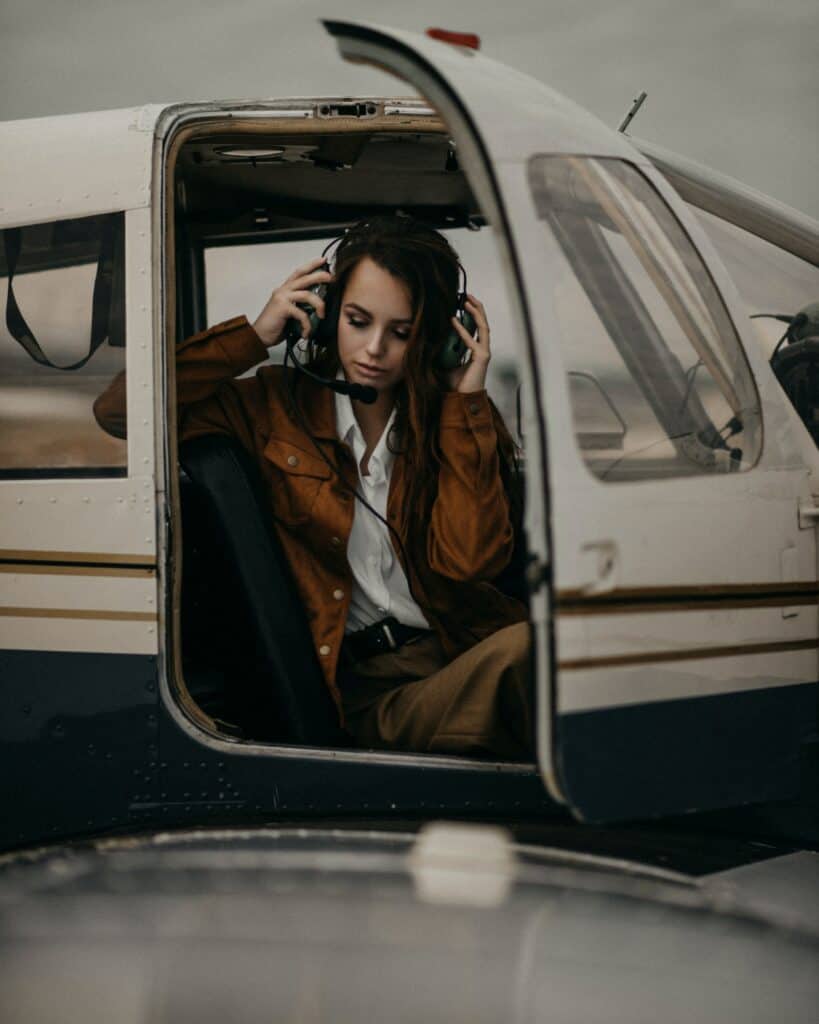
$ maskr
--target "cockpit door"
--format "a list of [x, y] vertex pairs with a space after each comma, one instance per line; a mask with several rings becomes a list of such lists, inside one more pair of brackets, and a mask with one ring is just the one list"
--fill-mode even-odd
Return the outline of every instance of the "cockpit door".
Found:
[[807, 477], [776, 382], [751, 342], [734, 287], [707, 240], [677, 195], [628, 141], [540, 83], [468, 49], [410, 33], [339, 21], [324, 22], [345, 58], [383, 68], [415, 86], [446, 120], [473, 191], [498, 238], [518, 332], [526, 445], [528, 542], [531, 556], [532, 618], [536, 640], [539, 762], [549, 791], [587, 821], [634, 818], [788, 797], [797, 789], [800, 745], [815, 726], [818, 627], [815, 532], [799, 528], [798, 507], [808, 495]]

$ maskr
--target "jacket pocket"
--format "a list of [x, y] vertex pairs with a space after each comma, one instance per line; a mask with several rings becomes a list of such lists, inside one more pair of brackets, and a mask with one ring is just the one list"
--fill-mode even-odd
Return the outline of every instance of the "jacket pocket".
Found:
[[275, 518], [291, 526], [302, 524], [308, 520], [323, 483], [330, 479], [331, 469], [316, 452], [310, 452], [289, 442], [274, 438], [269, 440], [264, 450], [264, 455], [276, 468], [272, 481], [272, 501]]

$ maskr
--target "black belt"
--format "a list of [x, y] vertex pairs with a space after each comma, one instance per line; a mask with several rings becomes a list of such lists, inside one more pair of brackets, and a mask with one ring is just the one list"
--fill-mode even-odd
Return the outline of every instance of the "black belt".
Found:
[[365, 660], [379, 654], [394, 651], [410, 641], [430, 632], [428, 629], [406, 626], [393, 617], [389, 616], [382, 620], [355, 632], [345, 635], [342, 647], [342, 653], [349, 662], [353, 663]]

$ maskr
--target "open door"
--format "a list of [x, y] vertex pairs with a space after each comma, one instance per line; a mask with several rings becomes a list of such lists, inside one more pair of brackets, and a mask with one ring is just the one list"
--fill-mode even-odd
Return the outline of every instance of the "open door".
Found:
[[378, 66], [413, 84], [444, 117], [483, 213], [496, 232], [518, 325], [522, 371], [528, 505], [527, 517], [538, 672], [539, 761], [548, 790], [586, 821], [634, 818], [790, 797], [798, 788], [800, 747], [816, 727], [819, 622], [815, 530], [800, 528], [799, 505], [809, 499], [808, 477], [776, 382], [747, 332], [743, 308], [711, 245], [674, 191], [627, 140], [533, 79], [479, 56], [474, 50], [405, 32], [339, 21], [324, 22], [345, 58]]

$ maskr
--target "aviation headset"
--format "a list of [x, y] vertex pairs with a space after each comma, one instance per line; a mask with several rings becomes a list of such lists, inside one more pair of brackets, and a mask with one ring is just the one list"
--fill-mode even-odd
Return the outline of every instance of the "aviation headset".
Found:
[[779, 382], [817, 445], [819, 445], [819, 301], [807, 305], [795, 315], [779, 314], [754, 314], [752, 318], [767, 317], [787, 323], [788, 327], [776, 346], [770, 360], [770, 364]]
[[[322, 378], [308, 370], [296, 359], [293, 348], [303, 335], [302, 324], [292, 317], [285, 327], [286, 360], [291, 359], [296, 370], [339, 393], [348, 394], [353, 398], [370, 404], [376, 400], [376, 390], [371, 387]], [[324, 319], [320, 317], [314, 307], [304, 302], [297, 305], [308, 314], [310, 324], [309, 336], [317, 346], [325, 346], [335, 337], [340, 311], [340, 295], [337, 289], [330, 289], [326, 283], [321, 283], [309, 289], [321, 298], [331, 294]], [[452, 327], [436, 355], [435, 364], [437, 368], [446, 371], [454, 369], [462, 363], [467, 349], [458, 332]], [[365, 232], [372, 222], [365, 219], [353, 225], [343, 234], [331, 240], [322, 252], [327, 270], [332, 271], [334, 253], [339, 245]], [[457, 266], [463, 281], [463, 287], [457, 294], [455, 316], [470, 334], [475, 335], [476, 321], [465, 308], [467, 293], [467, 276], [463, 265], [458, 261]]]
[[[346, 381], [320, 377], [302, 364], [295, 356], [293, 349], [302, 336], [303, 328], [301, 322], [292, 317], [286, 324], [284, 335], [285, 346], [284, 365], [292, 404], [301, 425], [319, 456], [329, 467], [343, 487], [386, 527], [397, 543], [402, 553], [405, 566], [410, 566], [411, 560], [401, 538], [394, 526], [374, 508], [355, 487], [348, 482], [334, 461], [329, 458], [310, 431], [302, 410], [293, 393], [291, 375], [287, 373], [288, 362], [292, 361], [295, 370], [334, 391], [369, 404], [374, 403], [378, 395], [375, 388]], [[340, 296], [334, 288], [334, 296], [327, 308], [325, 318], [320, 318], [312, 305], [299, 303], [299, 307], [307, 313], [310, 321], [310, 338], [319, 345], [326, 344], [334, 337], [340, 312]], [[461, 364], [467, 347], [453, 327], [436, 357], [436, 365], [443, 370], [453, 369]], [[457, 307], [455, 315], [469, 333], [474, 335], [477, 323], [464, 307], [467, 290], [466, 270], [458, 260], [458, 267], [463, 279], [463, 289], [457, 293]], [[322, 252], [325, 257], [346, 238], [354, 237], [353, 233], [365, 229], [371, 222], [361, 221], [351, 227], [342, 235], [331, 240]], [[327, 284], [319, 284], [309, 290], [323, 298], [328, 293]], [[409, 590], [416, 603], [420, 604], [414, 589], [411, 574], [407, 572], [406, 577]], [[324, 264], [330, 271], [332, 255]]]

